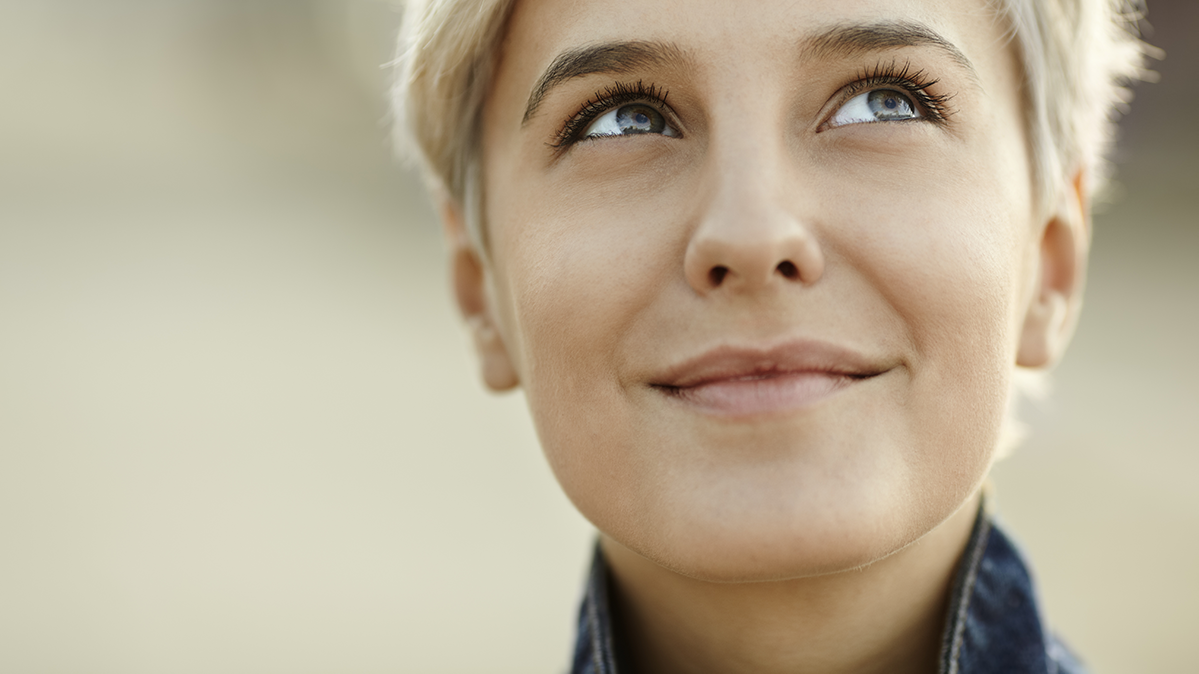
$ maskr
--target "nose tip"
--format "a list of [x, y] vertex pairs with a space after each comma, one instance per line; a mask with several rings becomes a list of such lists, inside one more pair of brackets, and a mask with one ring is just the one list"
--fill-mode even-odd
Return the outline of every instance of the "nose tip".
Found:
[[702, 295], [721, 289], [731, 291], [750, 291], [778, 284], [812, 285], [823, 275], [824, 262], [822, 252], [812, 235], [796, 223], [777, 223], [770, 227], [753, 227], [697, 232], [688, 249], [685, 262], [685, 271], [689, 284]]

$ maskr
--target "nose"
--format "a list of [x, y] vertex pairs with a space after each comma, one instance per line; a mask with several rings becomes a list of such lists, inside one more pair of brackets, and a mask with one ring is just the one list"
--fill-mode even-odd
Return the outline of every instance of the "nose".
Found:
[[823, 274], [825, 258], [810, 226], [796, 212], [795, 197], [776, 187], [778, 172], [761, 170], [760, 164], [759, 169], [739, 172], [717, 170], [716, 187], [701, 214], [685, 254], [684, 271], [688, 283], [700, 296], [715, 292], [755, 292], [774, 286], [815, 284]]

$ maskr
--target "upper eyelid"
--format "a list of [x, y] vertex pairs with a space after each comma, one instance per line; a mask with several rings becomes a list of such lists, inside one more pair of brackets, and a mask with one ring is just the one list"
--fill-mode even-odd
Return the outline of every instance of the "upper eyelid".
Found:
[[679, 126], [678, 115], [668, 103], [669, 91], [652, 83], [646, 85], [642, 79], [634, 83], [616, 82], [595, 93], [569, 117], [562, 124], [550, 146], [559, 149], [563, 149], [579, 140], [578, 135], [594, 120], [620, 106], [636, 103], [644, 103], [652, 106], [665, 116], [671, 124]]
[[826, 107], [827, 113], [822, 116], [818, 126], [823, 128], [832, 116], [844, 105], [861, 93], [872, 90], [888, 88], [898, 89], [911, 97], [916, 104], [929, 113], [930, 121], [942, 124], [957, 111], [947, 105], [955, 96], [951, 93], [930, 93], [928, 89], [936, 87], [941, 80], [932, 76], [923, 69], [913, 70], [910, 63], [905, 63], [902, 68], [898, 68], [893, 60], [889, 65], [877, 64], [872, 71], [861, 70], [855, 80], [844, 85], [834, 93]]

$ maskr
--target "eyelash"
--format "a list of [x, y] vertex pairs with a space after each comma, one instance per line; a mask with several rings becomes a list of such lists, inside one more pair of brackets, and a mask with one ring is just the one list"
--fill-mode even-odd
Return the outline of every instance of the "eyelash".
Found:
[[889, 86], [905, 90], [927, 113], [927, 119], [935, 123], [943, 124], [954, 112], [947, 106], [953, 95], [932, 93], [928, 90], [938, 84], [940, 80], [930, 79], [925, 70], [912, 70], [910, 63], [905, 63], [901, 68], [893, 61], [885, 65], [881, 62], [875, 65], [872, 70], [863, 69], [856, 80], [843, 88], [842, 103], [846, 102], [863, 91]]
[[669, 92], [653, 84], [646, 85], [641, 79], [634, 84], [617, 82], [600, 90], [566, 121], [551, 146], [560, 150], [579, 141], [582, 134], [593, 121], [605, 112], [624, 104], [636, 102], [651, 102], [662, 108], [668, 108], [666, 101]]
[[[947, 107], [952, 95], [931, 93], [927, 90], [938, 84], [939, 80], [930, 78], [924, 70], [912, 71], [910, 63], [906, 63], [900, 68], [894, 60], [887, 64], [880, 62], [871, 70], [863, 69], [855, 81], [843, 88], [843, 103], [863, 91], [885, 86], [897, 87], [907, 92], [927, 113], [929, 120], [942, 125], [953, 112]], [[580, 141], [580, 137], [593, 120], [613, 108], [632, 102], [652, 102], [663, 109], [668, 107], [666, 102], [669, 92], [659, 86], [638, 80], [635, 84], [617, 82], [597, 92], [566, 121], [550, 146], [560, 151]]]

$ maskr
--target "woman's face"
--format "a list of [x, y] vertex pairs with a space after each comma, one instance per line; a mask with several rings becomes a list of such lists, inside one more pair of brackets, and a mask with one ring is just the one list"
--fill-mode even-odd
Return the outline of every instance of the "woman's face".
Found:
[[483, 114], [483, 216], [490, 245], [479, 279], [482, 320], [495, 324], [499, 349], [524, 388], [550, 465], [572, 502], [606, 535], [667, 568], [700, 578], [734, 580], [794, 577], [851, 568], [883, 557], [929, 532], [970, 498], [988, 469], [1002, 420], [1045, 228], [1034, 215], [1016, 61], [999, 21], [983, 0], [801, 0], [797, 2], [519, 0], [509, 22]]

